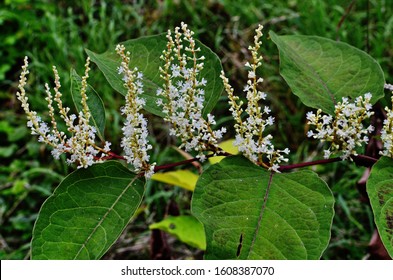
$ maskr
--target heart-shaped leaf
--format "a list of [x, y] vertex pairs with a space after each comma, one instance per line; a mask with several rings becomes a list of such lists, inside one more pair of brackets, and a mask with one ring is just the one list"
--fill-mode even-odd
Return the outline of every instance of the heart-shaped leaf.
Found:
[[350, 97], [355, 98], [369, 92], [373, 95], [371, 102], [374, 103], [384, 95], [383, 90], [385, 81], [383, 72], [379, 64], [370, 56], [366, 53], [345, 43], [335, 41], [325, 38], [314, 36], [295, 35], [279, 36], [271, 31], [269, 33], [272, 40], [277, 46], [280, 52], [280, 72], [292, 90], [295, 95], [297, 95], [304, 104], [313, 108], [320, 109], [329, 114], [334, 115], [334, 106], [337, 102], [341, 102], [343, 97]]
[[203, 223], [206, 234], [207, 246], [205, 258], [210, 259], [319, 259], [328, 245], [334, 210], [334, 198], [326, 183], [311, 171], [305, 171], [290, 173], [271, 173], [240, 156], [227, 157], [219, 163], [211, 166], [200, 176], [192, 200], [192, 214]]
[[120, 163], [112, 160], [101, 164], [96, 164], [86, 169], [79, 169], [67, 176], [55, 190], [53, 194], [46, 200], [41, 209], [33, 231], [32, 248], [32, 259], [99, 259], [118, 238], [140, 205], [144, 191], [144, 180], [139, 178]]
[[393, 258], [393, 158], [383, 157], [378, 160], [378, 161], [372, 168], [371, 173], [367, 182], [367, 191], [374, 215], [374, 220], [382, 241], [390, 256]]
[[[145, 109], [154, 114], [163, 117], [162, 108], [156, 104], [158, 98], [156, 95], [157, 89], [161, 88], [164, 82], [160, 77], [159, 66], [163, 67], [163, 63], [160, 57], [167, 44], [166, 34], [143, 37], [126, 41], [121, 43], [125, 46], [126, 50], [130, 52], [130, 68], [137, 67], [139, 71], [143, 73], [144, 93], [142, 94], [146, 101]], [[223, 89], [223, 84], [219, 76], [222, 70], [221, 62], [216, 54], [207, 47], [197, 40], [195, 45], [201, 49], [199, 54], [205, 56], [204, 64], [204, 68], [199, 74], [207, 80], [207, 84], [205, 88], [205, 99], [203, 113], [206, 116], [213, 109], [219, 98]], [[121, 60], [115, 51], [115, 45], [106, 52], [101, 54], [95, 53], [89, 50], [85, 50], [91, 59], [101, 70], [112, 87], [121, 94], [126, 95], [127, 91], [123, 84], [122, 76], [118, 74], [117, 69], [120, 65]]]

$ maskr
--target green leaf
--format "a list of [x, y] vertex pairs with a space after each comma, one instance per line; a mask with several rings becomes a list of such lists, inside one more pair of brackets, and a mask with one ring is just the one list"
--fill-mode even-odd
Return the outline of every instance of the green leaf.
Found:
[[286, 36], [277, 36], [274, 32], [270, 31], [269, 33], [272, 40], [277, 46], [280, 52], [280, 72], [292, 90], [295, 95], [297, 95], [304, 104], [313, 108], [320, 109], [329, 114], [334, 115], [334, 106], [337, 102], [341, 102], [343, 97], [350, 97], [355, 98], [369, 92], [373, 95], [371, 102], [374, 103], [384, 95], [383, 89], [385, 81], [383, 72], [379, 64], [370, 56], [366, 53], [345, 43], [333, 41], [322, 37], [294, 35]]
[[160, 222], [150, 225], [148, 229], [159, 229], [163, 231], [167, 232], [177, 237], [181, 241], [191, 246], [202, 250], [206, 250], [206, 240], [204, 231], [203, 226], [195, 217], [191, 216], [178, 216], [174, 217], [170, 216]]
[[371, 173], [367, 182], [367, 191], [374, 215], [375, 222], [382, 241], [390, 256], [393, 258], [393, 158], [381, 157], [376, 164], [372, 167]]
[[[91, 120], [94, 126], [96, 127], [99, 138], [104, 141], [104, 136], [103, 138], [105, 127], [105, 108], [103, 102], [101, 98], [92, 86], [88, 85], [86, 92], [88, 98], [87, 103], [92, 115]], [[81, 93], [80, 95], [82, 84], [82, 78], [78, 75], [74, 69], [72, 69], [70, 74], [71, 78], [71, 92], [74, 103], [78, 111], [82, 111], [81, 98]]]
[[[160, 57], [167, 44], [166, 34], [159, 35], [143, 37], [126, 41], [121, 43], [125, 46], [126, 50], [130, 52], [130, 65], [132, 68], [137, 67], [143, 74], [144, 90], [143, 97], [146, 101], [145, 109], [154, 114], [163, 117], [162, 108], [156, 104], [158, 98], [156, 94], [157, 89], [162, 87], [164, 82], [160, 77], [159, 67], [164, 65]], [[222, 70], [221, 62], [216, 54], [211, 51], [211, 50], [196, 39], [196, 46], [201, 48], [200, 55], [205, 56], [204, 64], [204, 68], [201, 72], [201, 76], [207, 80], [207, 84], [205, 88], [205, 100], [203, 114], [206, 116], [213, 109], [219, 98], [223, 89], [223, 84], [219, 76]], [[118, 74], [117, 68], [120, 66], [121, 60], [115, 51], [115, 45], [104, 53], [98, 54], [86, 49], [87, 54], [91, 59], [101, 70], [112, 87], [121, 94], [126, 95], [127, 91], [123, 84], [122, 76]]]
[[46, 200], [41, 209], [33, 231], [32, 248], [32, 259], [99, 259], [117, 239], [131, 219], [141, 202], [144, 190], [144, 182], [120, 163], [112, 160], [101, 164], [96, 164], [86, 169], [79, 169], [67, 176], [54, 191], [53, 195]]
[[328, 245], [334, 210], [334, 198], [326, 183], [311, 171], [305, 171], [290, 173], [271, 173], [240, 156], [231, 156], [210, 167], [200, 176], [192, 200], [192, 214], [203, 223], [205, 229], [207, 242], [206, 259], [319, 259]]
[[176, 170], [178, 171], [174, 171], [159, 173], [155, 173], [151, 178], [151, 179], [173, 185], [181, 187], [187, 190], [193, 191], [195, 189], [195, 185], [198, 179], [198, 175], [188, 170]]

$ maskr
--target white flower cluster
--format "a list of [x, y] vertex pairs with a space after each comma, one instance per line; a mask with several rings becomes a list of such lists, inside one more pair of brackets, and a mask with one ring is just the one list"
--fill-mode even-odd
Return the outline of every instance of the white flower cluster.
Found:
[[155, 163], [149, 164], [150, 157], [147, 152], [153, 148], [148, 142], [147, 138], [148, 136], [147, 121], [141, 112], [140, 112], [145, 104], [145, 100], [139, 96], [143, 93], [143, 87], [142, 80], [143, 76], [136, 67], [134, 70], [129, 69], [130, 53], [125, 51], [125, 47], [122, 45], [117, 45], [116, 50], [117, 54], [122, 58], [121, 66], [118, 69], [118, 74], [123, 75], [124, 86], [127, 88], [126, 102], [125, 106], [121, 109], [121, 113], [126, 116], [126, 120], [122, 130], [124, 136], [121, 141], [121, 146], [124, 150], [127, 162], [133, 165], [137, 173], [144, 172], [145, 177], [148, 179], [153, 175], [154, 171]]
[[262, 30], [263, 26], [259, 24], [254, 37], [254, 46], [249, 46], [252, 56], [252, 63], [247, 62], [245, 66], [249, 68], [247, 85], [243, 88], [248, 102], [245, 111], [248, 116], [244, 121], [242, 117], [243, 110], [242, 108], [243, 102], [238, 102], [239, 97], [234, 95], [233, 89], [230, 85], [228, 80], [222, 72], [221, 76], [227, 93], [229, 98], [230, 110], [236, 122], [235, 126], [236, 134], [235, 144], [242, 153], [254, 163], [264, 166], [273, 171], [279, 172], [279, 163], [289, 161], [282, 154], [289, 154], [289, 149], [280, 150], [276, 150], [271, 141], [274, 137], [269, 134], [264, 136], [264, 130], [269, 126], [274, 125], [274, 117], [270, 116], [271, 109], [267, 106], [262, 107], [258, 106], [261, 101], [266, 99], [266, 94], [257, 89], [264, 79], [256, 77], [256, 69], [262, 65], [262, 57], [258, 54], [261, 44]]
[[[381, 131], [381, 139], [383, 143], [383, 148], [384, 148], [380, 153], [381, 155], [391, 157], [393, 158], [393, 109], [389, 109], [388, 107], [385, 108], [386, 112], [386, 119], [384, 120], [383, 127]], [[393, 85], [391, 88], [392, 92], [392, 96], [391, 99], [393, 105]]]
[[[67, 160], [69, 164], [74, 163], [78, 163], [78, 168], [82, 167], [86, 168], [96, 162], [102, 161], [100, 159], [110, 152], [110, 148], [111, 143], [106, 142], [104, 148], [101, 148], [95, 144], [96, 131], [95, 127], [91, 126], [89, 122], [91, 115], [87, 102], [88, 97], [86, 93], [90, 59], [87, 59], [85, 66], [85, 75], [82, 77], [81, 98], [82, 111], [80, 111], [78, 117], [74, 114], [68, 115], [70, 108], [64, 107], [61, 99], [62, 95], [60, 91], [60, 79], [56, 67], [53, 68], [55, 79], [55, 85], [54, 89], [55, 93], [54, 99], [47, 83], [45, 84], [49, 113], [51, 120], [51, 127], [39, 117], [35, 111], [30, 110], [27, 96], [24, 88], [27, 80], [28, 70], [28, 58], [25, 57], [18, 88], [17, 97], [27, 116], [28, 121], [26, 125], [30, 128], [33, 135], [39, 135], [38, 141], [45, 143], [53, 147], [52, 154], [56, 160], [65, 152], [71, 155]], [[69, 138], [66, 133], [58, 130], [57, 123], [55, 119], [55, 110], [53, 106], [53, 100], [56, 102], [60, 116], [66, 124], [68, 132], [73, 135]]]
[[[163, 107], [163, 111], [166, 115], [164, 119], [172, 124], [169, 134], [180, 138], [182, 143], [180, 147], [188, 151], [194, 150], [198, 152], [197, 156], [202, 162], [207, 157], [202, 153], [208, 150], [219, 151], [218, 142], [226, 131], [225, 127], [213, 132], [211, 126], [215, 124], [214, 116], [207, 114], [207, 120], [202, 116], [203, 105], [205, 98], [204, 88], [208, 82], [203, 78], [199, 77], [204, 65], [204, 56], [197, 56], [201, 48], [196, 48], [195, 40], [193, 38], [193, 32], [188, 29], [186, 24], [181, 23], [181, 27], [175, 27], [174, 39], [170, 31], [166, 35], [168, 40], [167, 49], [163, 51], [161, 58], [165, 63], [164, 68], [160, 67], [160, 75], [165, 82], [162, 89], [157, 90], [158, 100], [156, 104]], [[185, 41], [187, 45], [182, 44]]]
[[327, 115], [321, 115], [322, 111], [318, 110], [316, 114], [312, 112], [308, 112], [307, 115], [308, 124], [316, 126], [315, 131], [311, 130], [308, 131], [307, 136], [315, 139], [319, 139], [323, 142], [330, 142], [331, 144], [327, 150], [324, 150], [324, 158], [328, 159], [332, 153], [341, 153], [341, 159], [348, 159], [352, 155], [357, 155], [356, 148], [368, 143], [369, 139], [367, 135], [373, 131], [374, 127], [370, 125], [367, 127], [364, 126], [363, 121], [367, 120], [374, 114], [371, 110], [372, 106], [370, 102], [372, 96], [371, 93], [366, 93], [364, 97], [360, 96], [355, 99], [355, 102], [351, 103], [349, 102], [348, 98], [342, 98], [342, 102], [338, 102], [335, 106], [335, 116]]

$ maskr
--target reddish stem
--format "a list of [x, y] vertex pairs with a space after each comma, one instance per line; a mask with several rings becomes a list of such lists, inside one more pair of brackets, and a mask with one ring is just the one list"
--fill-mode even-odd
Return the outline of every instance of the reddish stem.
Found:
[[[324, 159], [320, 160], [312, 161], [280, 166], [279, 171], [282, 172], [288, 171], [293, 169], [300, 168], [317, 165], [327, 164], [343, 160], [338, 157], [336, 158]], [[361, 166], [370, 167], [377, 162], [378, 159], [371, 157], [363, 155], [359, 155], [355, 156], [351, 156], [351, 158], [357, 165]], [[195, 161], [199, 161], [199, 158], [194, 158], [172, 163], [157, 166], [154, 168], [154, 172], [157, 172], [161, 170], [166, 170], [171, 169], [178, 166], [189, 164]], [[125, 158], [110, 151], [107, 156], [100, 158], [103, 160], [118, 159], [125, 160]], [[231, 156], [232, 154], [223, 151], [216, 154], [210, 154], [205, 157], [208, 158], [215, 156]]]
[[330, 158], [332, 159], [315, 160], [317, 161], [306, 162], [288, 165], [286, 165], [280, 166], [279, 170], [280, 172], [294, 169], [299, 168], [316, 165], [326, 164], [335, 162], [343, 160], [340, 158]]
[[101, 157], [94, 157], [98, 160], [106, 160], [117, 159], [126, 160], [125, 157], [118, 155], [112, 152], [109, 152], [107, 156]]
[[[280, 166], [279, 171], [283, 171], [310, 166], [317, 165], [326, 164], [341, 161], [342, 159], [338, 157], [338, 158], [325, 159], [308, 162], [299, 163], [295, 164]], [[362, 155], [358, 155], [356, 156], [351, 156], [351, 158], [355, 163], [356, 164], [360, 166], [370, 167], [377, 162], [377, 159], [368, 156]]]

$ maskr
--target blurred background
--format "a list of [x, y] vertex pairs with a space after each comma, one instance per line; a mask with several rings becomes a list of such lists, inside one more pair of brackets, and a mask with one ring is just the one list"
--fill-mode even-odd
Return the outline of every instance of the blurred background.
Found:
[[[46, 82], [53, 84], [52, 65], [57, 65], [62, 81], [62, 92], [69, 107], [73, 106], [69, 91], [70, 85], [69, 73], [71, 68], [82, 74], [86, 57], [85, 48], [100, 53], [125, 40], [162, 33], [179, 25], [182, 20], [196, 33], [196, 37], [209, 47], [220, 57], [227, 76], [237, 92], [241, 92], [247, 76], [244, 64], [250, 57], [247, 47], [253, 40], [254, 30], [259, 23], [264, 25], [263, 51], [264, 64], [259, 74], [265, 79], [264, 88], [276, 119], [272, 132], [277, 148], [290, 147], [292, 163], [320, 159], [322, 147], [313, 141], [306, 141], [305, 114], [309, 110], [295, 97], [279, 74], [278, 50], [266, 34], [271, 30], [279, 34], [316, 35], [348, 43], [368, 53], [379, 62], [384, 72], [387, 83], [393, 83], [393, 7], [392, 0], [287, 0], [264, 1], [260, 0], [218, 0], [192, 1], [172, 0], [150, 1], [146, 0], [112, 1], [52, 1], [6, 0], [0, 4], [0, 229], [0, 259], [28, 259], [32, 229], [41, 205], [59, 183], [74, 167], [52, 159], [49, 150], [32, 136], [26, 126], [26, 119], [15, 96], [24, 55], [29, 57], [30, 69], [27, 90], [32, 107], [43, 116], [47, 116], [44, 86]], [[135, 218], [104, 258], [109, 259], [202, 259], [203, 252], [179, 241], [175, 237], [158, 230], [149, 230], [149, 224], [161, 221], [164, 217], [190, 214], [190, 191], [171, 185], [151, 181], [147, 183], [145, 199]], [[333, 223], [332, 240], [322, 259], [364, 259], [376, 257], [370, 248], [369, 243], [375, 228], [361, 179], [367, 170], [345, 163], [338, 163], [327, 166], [312, 167], [328, 182], [336, 198], [336, 215]], [[114, 151], [120, 152], [122, 117], [118, 111], [125, 100], [109, 86], [98, 68], [93, 65], [89, 82], [103, 98], [107, 113], [106, 140], [112, 141]], [[173, 147], [176, 143], [168, 137], [160, 119], [148, 114], [152, 142], [154, 147], [151, 160], [161, 164], [184, 159]], [[228, 112], [227, 97], [223, 94], [214, 111], [218, 126], [232, 127], [232, 120]], [[381, 102], [382, 107], [389, 104], [390, 94]], [[193, 166], [185, 166], [190, 170], [198, 174], [198, 169]], [[233, 137], [233, 131], [229, 131], [227, 138]]]

